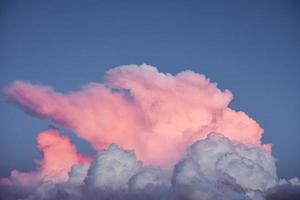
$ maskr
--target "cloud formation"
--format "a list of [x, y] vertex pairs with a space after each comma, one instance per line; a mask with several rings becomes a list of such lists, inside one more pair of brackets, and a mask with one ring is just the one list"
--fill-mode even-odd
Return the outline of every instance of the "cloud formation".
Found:
[[261, 144], [263, 130], [258, 123], [243, 112], [233, 110], [229, 106], [233, 96], [229, 90], [222, 91], [213, 83], [203, 75], [186, 70], [175, 75], [159, 72], [156, 68], [148, 65], [127, 65], [114, 68], [106, 72], [106, 81], [102, 83], [90, 83], [77, 92], [61, 93], [48, 86], [37, 85], [22, 81], [15, 81], [4, 90], [8, 102], [15, 104], [29, 114], [40, 119], [51, 119], [56, 125], [72, 130], [76, 135], [90, 143], [98, 153], [93, 157], [80, 154], [67, 136], [61, 134], [57, 129], [51, 128], [39, 133], [37, 139], [38, 147], [43, 154], [43, 159], [38, 163], [37, 170], [30, 172], [21, 172], [14, 170], [9, 178], [0, 179], [0, 198], [9, 199], [35, 200], [70, 199], [74, 200], [91, 199], [154, 199], [175, 200], [179, 199], [224, 200], [242, 199], [246, 200], [273, 199], [280, 199], [283, 193], [292, 198], [299, 195], [294, 191], [298, 189], [299, 179], [285, 180], [278, 180], [276, 172], [275, 160], [271, 154], [271, 144]]
[[[114, 144], [110, 146], [105, 150], [101, 151], [96, 155], [91, 164], [86, 163], [74, 165], [69, 174], [68, 180], [58, 183], [44, 179], [35, 187], [25, 191], [20, 191], [14, 189], [15, 185], [11, 186], [9, 190], [0, 191], [5, 199], [12, 199], [16, 197], [26, 200], [35, 200], [42, 199], [46, 200], [63, 199], [83, 200], [84, 199], [96, 200], [107, 199], [156, 199], [175, 200], [179, 199], [196, 200], [243, 200], [255, 200], [280, 197], [276, 192], [284, 190], [285, 194], [297, 195], [297, 193], [289, 192], [300, 185], [299, 179], [295, 179], [288, 181], [283, 180], [278, 181], [275, 169], [275, 161], [270, 152], [257, 147], [251, 147], [241, 144], [236, 144], [219, 134], [209, 134], [207, 138], [196, 142], [189, 147], [186, 154], [176, 165], [170, 177], [166, 176], [164, 171], [159, 168], [148, 166], [144, 166], [142, 162], [136, 159], [134, 151], [125, 150]], [[280, 195], [284, 195], [281, 191]]]
[[175, 166], [175, 171], [173, 175], [173, 182], [178, 188], [180, 194], [183, 194], [183, 197], [191, 199], [242, 199], [243, 196], [257, 199], [258, 193], [263, 192], [277, 184], [277, 178], [275, 164], [275, 160], [269, 152], [261, 149], [262, 148], [251, 147], [241, 144], [233, 144], [230, 140], [219, 134], [210, 134], [207, 139], [198, 141], [189, 147], [187, 157]]
[[79, 91], [64, 94], [57, 92], [50, 87], [32, 84], [22, 81], [15, 81], [5, 91], [8, 101], [16, 104], [24, 110], [34, 116], [43, 119], [51, 119], [59, 125], [72, 130], [80, 137], [91, 143], [96, 150], [100, 150], [114, 143], [128, 149], [134, 149], [139, 159], [146, 163], [167, 167], [172, 166], [180, 157], [186, 147], [196, 140], [205, 138], [209, 132], [219, 132], [234, 141], [254, 146], [260, 146], [270, 150], [270, 145], [260, 144], [263, 131], [259, 124], [242, 112], [231, 110], [228, 105], [232, 99], [232, 93], [227, 90], [223, 92], [217, 88], [217, 84], [213, 83], [203, 75], [188, 71], [184, 71], [175, 75], [161, 73], [154, 67], [147, 65], [129, 65], [117, 67], [106, 72], [106, 83], [90, 83]]
[[72, 166], [76, 164], [89, 163], [92, 158], [77, 153], [76, 147], [72, 144], [70, 140], [67, 136], [61, 135], [57, 129], [52, 128], [46, 130], [39, 133], [37, 139], [38, 147], [43, 154], [43, 160], [38, 162], [38, 168], [36, 171], [28, 172], [20, 172], [14, 169], [11, 173], [10, 179], [2, 179], [2, 181], [6, 181], [6, 185], [12, 185], [23, 187], [35, 187], [40, 181], [44, 181], [63, 182], [68, 180], [68, 174]]

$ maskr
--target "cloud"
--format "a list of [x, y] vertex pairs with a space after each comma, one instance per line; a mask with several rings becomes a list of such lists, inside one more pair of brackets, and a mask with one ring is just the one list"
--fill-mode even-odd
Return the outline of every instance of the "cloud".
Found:
[[158, 168], [148, 167], [141, 169], [140, 171], [130, 178], [129, 183], [128, 181], [129, 187], [129, 189], [132, 191], [141, 191], [146, 190], [149, 188], [162, 188], [166, 187], [166, 188], [170, 186], [170, 184], [167, 179], [166, 175]]
[[37, 141], [38, 147], [43, 154], [43, 159], [39, 162], [36, 170], [31, 172], [21, 172], [14, 170], [9, 178], [0, 178], [0, 199], [46, 200], [63, 199], [77, 200], [88, 199], [148, 199], [175, 200], [184, 199], [219, 200], [238, 200], [282, 199], [284, 195], [291, 198], [298, 197], [299, 179], [278, 180], [276, 172], [275, 160], [271, 154], [271, 144], [261, 144], [263, 130], [258, 123], [243, 112], [233, 110], [229, 106], [233, 96], [229, 90], [222, 91], [205, 76], [191, 71], [184, 71], [174, 75], [159, 72], [155, 67], [147, 65], [127, 65], [114, 68], [106, 72], [105, 83], [90, 83], [78, 91], [63, 94], [47, 86], [37, 85], [22, 81], [15, 81], [4, 90], [7, 101], [16, 105], [30, 115], [42, 119], [51, 119], [55, 124], [71, 130], [79, 137], [89, 142], [99, 152], [93, 157], [80, 154], [67, 136], [63, 135], [56, 128], [50, 128], [38, 134]]
[[287, 194], [292, 199], [300, 196], [298, 191], [300, 183], [298, 178], [288, 181], [282, 180], [278, 181], [275, 169], [275, 161], [270, 152], [257, 147], [252, 147], [242, 144], [237, 144], [220, 134], [209, 134], [207, 138], [196, 142], [188, 147], [186, 155], [182, 157], [175, 166], [172, 173], [169, 177], [165, 171], [156, 167], [148, 166], [144, 166], [142, 162], [136, 159], [134, 151], [130, 150], [125, 150], [114, 144], [101, 151], [96, 155], [91, 164], [75, 164], [70, 171], [68, 180], [61, 182], [54, 182], [50, 180], [42, 180], [36, 187], [24, 191], [16, 189], [12, 186], [8, 188], [0, 190], [1, 195], [6, 199], [12, 199], [16, 198], [26, 200], [36, 200], [40, 199], [49, 200], [59, 199], [70, 200], [79, 200], [88, 199], [92, 200], [117, 199], [131, 199], [135, 200], [148, 199], [175, 200], [183, 199], [192, 200], [196, 199], [207, 200], [237, 200], [282, 199], [283, 194]]
[[68, 183], [72, 185], [81, 185], [85, 182], [83, 182], [86, 177], [88, 173], [88, 168], [89, 170], [90, 165], [89, 163], [85, 163], [83, 164], [79, 164], [73, 165], [69, 173], [68, 174], [69, 176]]
[[71, 168], [75, 164], [81, 164], [86, 162], [90, 162], [91, 158], [87, 156], [82, 155], [78, 153], [75, 147], [67, 136], [61, 135], [57, 129], [51, 128], [46, 130], [39, 133], [37, 139], [38, 147], [43, 154], [43, 160], [38, 162], [38, 168], [36, 171], [28, 172], [20, 172], [16, 170], [12, 171], [10, 179], [6, 179], [9, 184], [13, 184], [14, 186], [25, 187], [33, 187], [41, 181], [65, 182], [68, 178], [68, 174]]
[[101, 152], [100, 151], [92, 163], [89, 169], [88, 174], [85, 180], [86, 185], [93, 188], [110, 188], [115, 190], [120, 189], [127, 189], [128, 187], [127, 182], [128, 184], [129, 179], [139, 171], [141, 167], [141, 162], [136, 160], [135, 155], [133, 151], [127, 151], [120, 149], [117, 145], [113, 144], [105, 151]]
[[242, 112], [235, 111], [228, 107], [232, 97], [231, 92], [227, 90], [223, 92], [217, 88], [217, 84], [212, 82], [203, 75], [188, 71], [184, 71], [174, 75], [159, 72], [155, 67], [147, 65], [127, 65], [114, 68], [106, 72], [106, 81], [102, 83], [91, 83], [76, 92], [62, 94], [47, 86], [37, 85], [22, 81], [16, 81], [6, 88], [5, 93], [8, 101], [15, 104], [35, 117], [43, 119], [52, 119], [56, 124], [72, 130], [80, 137], [91, 143], [97, 151], [107, 147], [113, 142], [127, 149], [134, 149], [138, 158], [147, 164], [152, 164], [170, 168], [182, 155], [185, 148], [196, 140], [205, 138], [209, 132], [220, 132], [234, 141], [254, 146], [260, 146], [270, 150], [270, 145], [263, 145], [260, 140], [264, 131], [259, 124]]
[[279, 183], [274, 187], [269, 189], [266, 194], [266, 200], [295, 200], [300, 199], [300, 182], [299, 178], [296, 177], [289, 180], [288, 181], [283, 179], [279, 181]]
[[175, 172], [173, 176], [173, 182], [177, 187], [180, 194], [183, 193], [183, 197], [191, 197], [188, 199], [234, 199], [253, 198], [259, 192], [263, 192], [277, 184], [277, 178], [275, 165], [275, 161], [270, 152], [260, 149], [262, 148], [251, 147], [241, 144], [233, 144], [230, 140], [219, 134], [211, 134], [204, 140], [200, 140], [189, 147], [187, 157], [175, 166]]

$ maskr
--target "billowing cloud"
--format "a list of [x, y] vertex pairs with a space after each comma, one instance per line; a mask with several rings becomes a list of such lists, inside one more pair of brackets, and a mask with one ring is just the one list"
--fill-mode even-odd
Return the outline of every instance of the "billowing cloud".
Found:
[[85, 183], [89, 186], [95, 188], [106, 188], [106, 187], [114, 189], [122, 189], [127, 188], [127, 184], [130, 178], [139, 171], [141, 167], [141, 163], [138, 161], [136, 159], [133, 151], [129, 152], [130, 151], [124, 151], [114, 144], [113, 144], [104, 152], [99, 152], [90, 167], [87, 178], [86, 177]]
[[79, 200], [88, 199], [92, 200], [113, 199], [146, 199], [177, 200], [181, 199], [194, 200], [258, 200], [278, 196], [277, 192], [283, 190], [292, 197], [297, 197], [296, 189], [300, 184], [299, 179], [296, 178], [289, 181], [282, 180], [278, 181], [275, 169], [275, 161], [270, 152], [257, 147], [251, 147], [241, 144], [236, 144], [219, 134], [210, 134], [207, 138], [196, 142], [189, 147], [185, 156], [176, 164], [170, 177], [166, 176], [166, 172], [159, 168], [148, 166], [144, 166], [142, 162], [136, 159], [134, 151], [125, 150], [113, 144], [105, 150], [101, 151], [96, 155], [91, 164], [84, 163], [74, 165], [69, 174], [68, 180], [58, 183], [48, 180], [43, 180], [33, 189], [17, 193], [15, 190], [3, 190], [3, 196], [7, 199], [12, 199], [17, 195], [19, 199], [30, 200], [35, 200], [42, 199], [47, 200], [62, 199]]
[[188, 149], [188, 154], [185, 159], [176, 165], [173, 180], [179, 191], [185, 198], [190, 197], [189, 199], [244, 199], [240, 197], [245, 195], [250, 198], [257, 197], [257, 192], [263, 192], [277, 184], [277, 178], [275, 165], [275, 161], [270, 152], [255, 147], [251, 147], [241, 144], [233, 144], [230, 140], [219, 134], [210, 134], [207, 139], [196, 142]]
[[31, 172], [20, 172], [14, 169], [11, 173], [10, 179], [6, 179], [8, 183], [16, 186], [25, 187], [33, 187], [41, 181], [46, 181], [50, 180], [54, 182], [63, 182], [68, 180], [68, 174], [70, 170], [73, 165], [78, 164], [86, 163], [90, 162], [91, 158], [78, 154], [76, 149], [74, 145], [70, 141], [70, 140], [67, 136], [61, 135], [57, 129], [52, 128], [46, 130], [39, 133], [37, 139], [38, 147], [43, 154], [43, 160], [38, 162], [38, 170]]
[[266, 198], [266, 200], [295, 200], [300, 199], [300, 182], [299, 178], [296, 177], [289, 180], [281, 179], [275, 187], [270, 188], [267, 192], [265, 196]]
[[233, 111], [228, 106], [232, 98], [231, 92], [227, 90], [223, 92], [217, 88], [217, 84], [213, 83], [203, 75], [188, 71], [184, 71], [176, 75], [160, 73], [156, 68], [148, 65], [126, 65], [109, 70], [106, 74], [106, 83], [91, 83], [79, 91], [64, 94], [54, 91], [52, 88], [21, 81], [15, 81], [5, 91], [8, 101], [16, 104], [31, 115], [44, 119], [51, 119], [57, 124], [72, 130], [80, 137], [91, 143], [96, 150], [102, 149], [114, 143], [126, 148], [135, 150], [138, 158], [146, 163], [168, 167], [173, 165], [183, 153], [186, 146], [199, 139], [204, 139], [209, 132], [220, 132], [234, 141], [254, 146], [261, 146], [270, 150], [270, 146], [262, 145], [260, 141], [263, 131], [259, 124], [242, 112]]
[[299, 196], [295, 192], [298, 188], [298, 179], [278, 181], [274, 159], [271, 154], [271, 144], [261, 144], [263, 130], [259, 124], [245, 113], [231, 109], [229, 105], [233, 97], [229, 90], [221, 91], [217, 86], [204, 76], [190, 71], [184, 71], [174, 75], [159, 72], [156, 68], [148, 65], [125, 65], [106, 71], [105, 83], [90, 83], [77, 92], [61, 93], [47, 86], [37, 85], [22, 81], [15, 81], [4, 90], [7, 102], [15, 104], [34, 117], [52, 120], [55, 124], [73, 131], [76, 135], [90, 143], [99, 152], [94, 157], [81, 155], [67, 136], [60, 134], [57, 129], [51, 128], [38, 134], [37, 140], [39, 148], [43, 154], [43, 159], [38, 163], [37, 170], [30, 172], [21, 172], [14, 170], [9, 178], [0, 179], [0, 199], [46, 200], [63, 199], [77, 200], [88, 199], [148, 199], [175, 200], [184, 199], [219, 200], [241, 200], [280, 199], [283, 192], [290, 197]]

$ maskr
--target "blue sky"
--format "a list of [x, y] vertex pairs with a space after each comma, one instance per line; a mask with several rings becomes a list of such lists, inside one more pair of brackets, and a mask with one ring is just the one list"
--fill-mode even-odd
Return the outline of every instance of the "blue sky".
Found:
[[[104, 72], [108, 69], [123, 64], [139, 64], [146, 63], [156, 66], [163, 72], [175, 73], [187, 69], [204, 74], [213, 81], [218, 83], [220, 88], [232, 90], [234, 97], [231, 107], [245, 112], [258, 121], [265, 130], [263, 141], [267, 143], [273, 143], [273, 154], [278, 159], [277, 164], [279, 176], [288, 178], [300, 175], [299, 143], [300, 139], [300, 32], [300, 4], [296, 1], [102, 1], [24, 1], [9, 0], [0, 2], [0, 87], [5, 86], [14, 80], [19, 79], [51, 86], [62, 92], [74, 90], [91, 81], [102, 81]], [[12, 169], [26, 171], [34, 168], [36, 159], [41, 156], [36, 147], [35, 135], [52, 123], [33, 118], [13, 106], [0, 101], [0, 176], [8, 176]], [[74, 142], [82, 152], [93, 152], [90, 146], [65, 130], [66, 134], [70, 134]]]

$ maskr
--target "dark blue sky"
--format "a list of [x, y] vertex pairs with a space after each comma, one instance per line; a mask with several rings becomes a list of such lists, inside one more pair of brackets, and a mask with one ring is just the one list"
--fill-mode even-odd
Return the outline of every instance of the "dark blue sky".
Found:
[[[139, 64], [146, 63], [156, 66], [163, 72], [175, 73], [187, 69], [204, 74], [219, 84], [222, 89], [230, 89], [235, 97], [231, 104], [232, 108], [244, 111], [259, 122], [266, 131], [262, 141], [273, 144], [273, 154], [278, 159], [277, 163], [279, 176], [288, 178], [300, 175], [300, 53], [300, 4], [296, 1], [177, 1], [73, 1], [31, 1], [1, 0], [0, 5], [0, 87], [4, 86], [16, 79], [20, 79], [52, 86], [61, 91], [75, 90], [92, 81], [102, 81], [104, 70], [123, 64]], [[8, 176], [11, 169], [16, 169], [24, 171], [33, 169], [35, 165], [34, 160], [40, 157], [35, 140], [36, 134], [52, 123], [32, 118], [13, 106], [1, 102], [0, 107], [0, 176]], [[82, 152], [92, 152], [91, 147], [72, 135], [72, 138]]]

